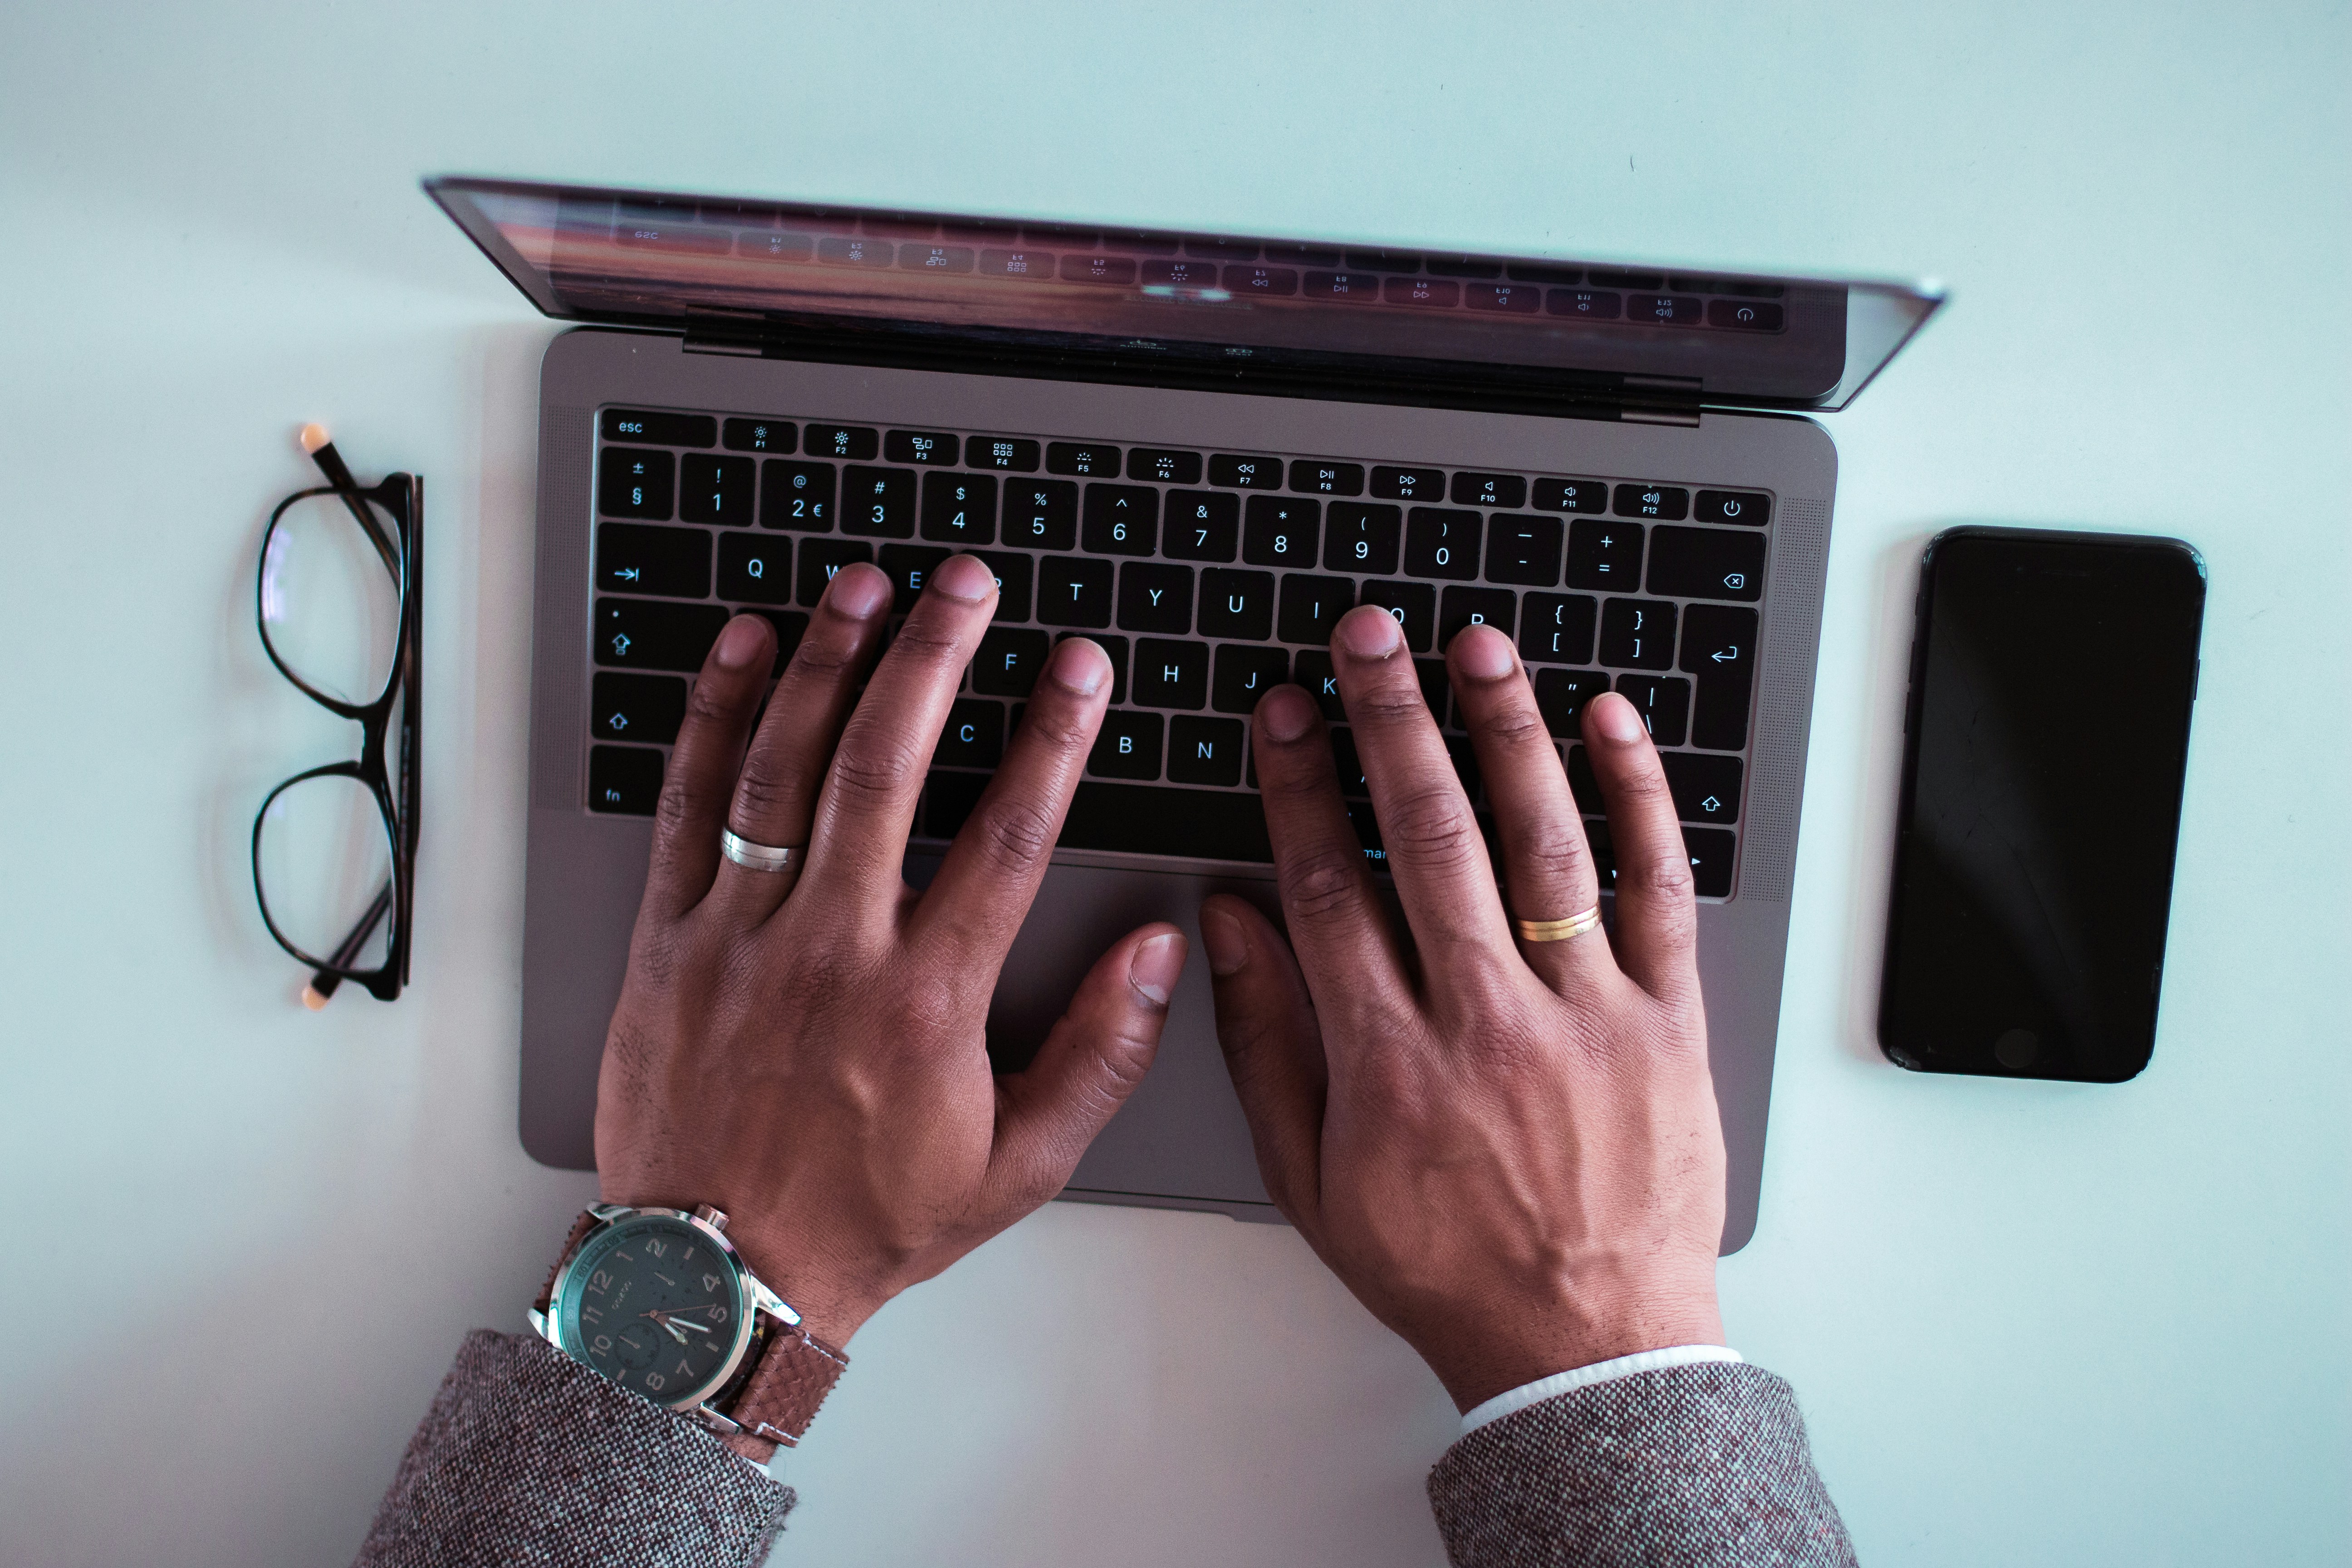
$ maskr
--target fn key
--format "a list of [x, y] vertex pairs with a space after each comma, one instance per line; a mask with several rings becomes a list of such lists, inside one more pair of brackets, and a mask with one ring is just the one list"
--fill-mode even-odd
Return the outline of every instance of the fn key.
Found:
[[598, 813], [651, 816], [655, 814], [664, 774], [664, 754], [657, 751], [634, 747], [598, 745], [591, 747], [589, 764], [589, 807]]

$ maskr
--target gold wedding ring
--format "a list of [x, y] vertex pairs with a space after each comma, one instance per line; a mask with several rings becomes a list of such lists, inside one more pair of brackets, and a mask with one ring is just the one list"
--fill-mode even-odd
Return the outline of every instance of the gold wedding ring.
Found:
[[1524, 941], [1539, 943], [1570, 940], [1600, 927], [1601, 923], [1601, 907], [1597, 903], [1587, 910], [1563, 920], [1545, 921], [1515, 920], [1514, 923], [1517, 932]]

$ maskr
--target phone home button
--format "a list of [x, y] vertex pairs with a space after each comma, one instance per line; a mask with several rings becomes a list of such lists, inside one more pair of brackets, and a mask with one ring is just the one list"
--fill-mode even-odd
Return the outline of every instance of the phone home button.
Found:
[[2021, 1070], [2031, 1066], [2038, 1056], [2039, 1037], [2035, 1032], [2022, 1027], [2013, 1027], [2001, 1034], [1994, 1042], [1993, 1054], [2000, 1065], [2012, 1070]]

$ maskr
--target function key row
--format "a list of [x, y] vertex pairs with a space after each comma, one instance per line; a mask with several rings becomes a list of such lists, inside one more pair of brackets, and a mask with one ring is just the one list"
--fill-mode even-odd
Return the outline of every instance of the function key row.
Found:
[[[1412, 501], [1450, 500], [1454, 505], [1507, 510], [1529, 506], [1539, 510], [1678, 521], [1694, 515], [1692, 490], [1680, 487], [1517, 475], [1438, 468], [1226, 454], [1209, 455], [1181, 449], [976, 436], [820, 424], [802, 427], [788, 422], [731, 418], [725, 421], [724, 444], [729, 450], [787, 455], [802, 449], [812, 457], [856, 462], [883, 460], [921, 468], [954, 467], [1021, 473], [1047, 473], [1093, 479], [1128, 478], [1172, 486], [1207, 483], [1214, 488]], [[719, 437], [719, 423], [710, 416], [605, 410], [603, 423], [606, 440], [618, 443], [710, 447]], [[607, 465], [632, 463], [637, 490], [621, 512], [649, 517], [669, 494], [672, 458], [665, 452], [608, 453]], [[1759, 526], [1769, 521], [1770, 498], [1759, 492], [1701, 489], [1696, 492], [1698, 521]], [[729, 458], [688, 459], [689, 489], [727, 468]], [[733, 471], [749, 472], [739, 458]]]

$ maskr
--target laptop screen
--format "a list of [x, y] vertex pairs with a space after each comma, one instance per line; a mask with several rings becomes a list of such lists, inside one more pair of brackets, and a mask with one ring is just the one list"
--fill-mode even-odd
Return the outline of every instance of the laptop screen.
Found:
[[1001, 219], [451, 178], [427, 182], [427, 190], [545, 314], [582, 321], [788, 337], [795, 331], [962, 345], [1393, 378], [1494, 376], [1568, 397], [1637, 396], [1668, 403], [1830, 410], [1844, 406], [1941, 301], [1932, 289], [1897, 284], [1772, 278], [1239, 236], [1103, 228]]

